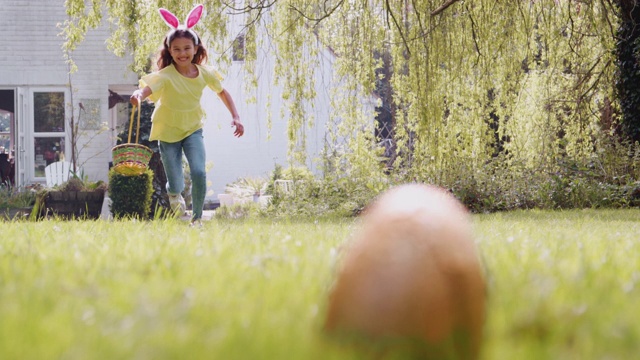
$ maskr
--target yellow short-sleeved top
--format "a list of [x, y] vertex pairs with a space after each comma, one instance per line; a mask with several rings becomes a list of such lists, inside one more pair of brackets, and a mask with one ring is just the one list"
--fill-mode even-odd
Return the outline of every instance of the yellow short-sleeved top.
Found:
[[200, 74], [195, 78], [188, 78], [179, 73], [173, 64], [159, 71], [143, 76], [139, 83], [140, 89], [149, 86], [153, 93], [148, 98], [156, 104], [152, 117], [152, 124], [150, 136], [150, 140], [160, 140], [166, 142], [178, 142], [185, 138], [202, 127], [205, 114], [200, 101], [203, 90], [207, 86], [217, 93], [224, 91], [221, 82], [222, 76], [215, 70], [206, 66], [196, 65]]

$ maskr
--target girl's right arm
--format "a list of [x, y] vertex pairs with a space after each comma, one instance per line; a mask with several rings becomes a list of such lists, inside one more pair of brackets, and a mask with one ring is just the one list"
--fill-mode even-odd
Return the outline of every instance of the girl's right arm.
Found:
[[134, 91], [130, 98], [130, 101], [132, 105], [137, 106], [145, 99], [152, 94], [152, 91], [149, 86], [145, 86], [143, 89], [139, 89]]

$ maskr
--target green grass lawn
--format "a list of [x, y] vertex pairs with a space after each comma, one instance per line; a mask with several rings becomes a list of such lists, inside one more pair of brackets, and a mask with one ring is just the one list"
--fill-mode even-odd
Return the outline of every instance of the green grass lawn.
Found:
[[[0, 359], [363, 359], [355, 349], [336, 344], [320, 332], [328, 290], [341, 246], [356, 226], [353, 221], [319, 222], [224, 221], [212, 219], [201, 229], [192, 229], [180, 221], [124, 222], [0, 222]], [[640, 351], [640, 210], [590, 211], [544, 212], [533, 211], [474, 216], [476, 237], [487, 271], [489, 298], [483, 359], [633, 359]]]

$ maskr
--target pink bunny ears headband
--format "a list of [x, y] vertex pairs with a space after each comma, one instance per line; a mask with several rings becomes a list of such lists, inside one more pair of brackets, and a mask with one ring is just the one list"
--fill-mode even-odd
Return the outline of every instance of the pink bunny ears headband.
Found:
[[198, 45], [198, 36], [192, 29], [199, 21], [203, 14], [204, 7], [201, 3], [192, 9], [189, 13], [186, 19], [185, 24], [180, 25], [178, 18], [172, 13], [166, 9], [162, 8], [159, 9], [159, 13], [167, 25], [172, 29], [168, 35], [166, 41], [168, 46], [170, 45], [171, 39], [177, 30], [184, 30], [188, 32], [193, 35], [195, 41], [195, 45]]

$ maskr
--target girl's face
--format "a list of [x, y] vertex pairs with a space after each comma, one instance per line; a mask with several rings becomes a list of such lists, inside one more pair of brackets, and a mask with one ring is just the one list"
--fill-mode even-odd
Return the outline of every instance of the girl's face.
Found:
[[197, 51], [197, 48], [194, 43], [192, 39], [188, 38], [181, 37], [177, 37], [172, 40], [170, 44], [169, 51], [176, 65], [183, 66], [190, 65]]

